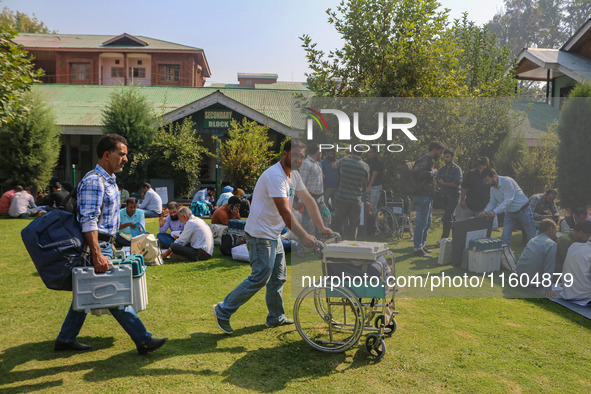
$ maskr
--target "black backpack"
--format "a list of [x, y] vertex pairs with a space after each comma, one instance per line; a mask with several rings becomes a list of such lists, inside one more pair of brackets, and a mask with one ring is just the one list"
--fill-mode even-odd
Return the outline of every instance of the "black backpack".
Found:
[[399, 195], [407, 195], [412, 196], [418, 194], [421, 190], [421, 183], [415, 179], [412, 175], [412, 170], [414, 169], [415, 161], [410, 161], [404, 160], [396, 169], [394, 176], [397, 190]]
[[223, 255], [227, 256], [231, 256], [231, 251], [233, 247], [241, 245], [246, 243], [244, 237], [238, 234], [234, 233], [227, 233], [222, 235], [221, 239], [220, 250]]

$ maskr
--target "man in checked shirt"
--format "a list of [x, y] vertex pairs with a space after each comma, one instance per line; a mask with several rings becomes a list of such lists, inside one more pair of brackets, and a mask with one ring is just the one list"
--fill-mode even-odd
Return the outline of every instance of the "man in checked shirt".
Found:
[[[110, 260], [113, 256], [113, 238], [119, 227], [119, 218], [120, 194], [116, 182], [115, 172], [120, 172], [127, 161], [127, 142], [124, 137], [116, 134], [107, 134], [98, 142], [97, 149], [98, 163], [94, 170], [90, 171], [80, 182], [77, 189], [78, 197], [79, 219], [86, 242], [89, 246], [94, 268], [97, 273], [108, 271], [110, 264]], [[166, 342], [167, 338], [159, 339], [153, 338], [130, 305], [124, 309], [113, 308], [109, 311], [135, 343], [139, 353], [144, 354], [156, 350]], [[81, 351], [90, 350], [91, 346], [77, 342], [76, 338], [84, 322], [87, 314], [83, 311], [74, 311], [71, 306], [54, 345], [54, 350], [59, 351], [70, 350]]]

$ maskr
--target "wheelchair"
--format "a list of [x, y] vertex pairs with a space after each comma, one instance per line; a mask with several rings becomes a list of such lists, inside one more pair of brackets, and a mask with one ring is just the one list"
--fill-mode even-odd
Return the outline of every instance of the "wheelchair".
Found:
[[375, 219], [376, 230], [382, 234], [394, 234], [398, 239], [402, 239], [407, 232], [412, 239], [413, 235], [410, 214], [410, 198], [405, 196], [406, 197], [395, 196], [391, 190], [384, 190], [381, 197], [384, 201], [384, 205], [378, 209]]
[[[294, 306], [294, 318], [296, 329], [304, 341], [316, 350], [332, 353], [343, 352], [358, 344], [364, 332], [369, 332], [365, 340], [365, 347], [371, 357], [381, 359], [386, 351], [384, 336], [391, 336], [397, 329], [394, 295], [397, 289], [388, 287], [387, 276], [395, 276], [395, 266], [394, 255], [385, 244], [365, 242], [339, 242], [337, 237], [331, 253], [326, 253], [328, 241], [324, 244], [318, 242], [323, 255], [321, 263], [324, 276], [340, 276], [349, 275], [353, 278], [361, 278], [365, 274], [379, 282], [378, 286], [358, 286], [352, 280], [352, 285], [336, 286], [327, 283], [310, 286], [302, 290], [296, 299]], [[377, 253], [364, 253], [371, 248], [375, 250], [380, 249]], [[356, 254], [355, 248], [362, 252]], [[391, 300], [386, 299], [391, 293]], [[390, 266], [386, 260], [390, 258]]]

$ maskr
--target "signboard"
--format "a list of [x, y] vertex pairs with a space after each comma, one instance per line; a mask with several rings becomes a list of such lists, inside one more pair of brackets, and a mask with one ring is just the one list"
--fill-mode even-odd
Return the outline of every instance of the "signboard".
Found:
[[167, 187], [157, 187], [153, 190], [155, 190], [157, 194], [161, 197], [162, 203], [163, 204], [169, 203], [168, 202], [168, 191]]
[[226, 110], [205, 110], [204, 113], [204, 128], [229, 128], [232, 117], [232, 111]]
[[483, 216], [484, 217], [477, 217], [459, 221], [452, 222], [452, 264], [455, 266], [460, 266], [462, 258], [463, 252], [468, 246], [471, 239], [487, 238], [491, 236], [492, 221]]

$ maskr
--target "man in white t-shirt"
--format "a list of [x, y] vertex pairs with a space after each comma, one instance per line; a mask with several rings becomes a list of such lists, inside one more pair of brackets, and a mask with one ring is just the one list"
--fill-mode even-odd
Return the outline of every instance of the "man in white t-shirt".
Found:
[[305, 231], [297, 220], [292, 220], [291, 208], [295, 194], [304, 203], [313, 222], [321, 234], [332, 235], [332, 231], [323, 224], [321, 216], [315, 201], [305, 187], [297, 170], [305, 158], [305, 145], [299, 140], [290, 140], [285, 143], [280, 161], [266, 170], [258, 180], [254, 189], [250, 213], [245, 228], [247, 245], [252, 269], [251, 275], [226, 296], [223, 302], [213, 305], [213, 312], [217, 325], [224, 333], [229, 334], [233, 332], [229, 322], [231, 315], [263, 287], [266, 286], [266, 301], [269, 312], [266, 319], [266, 327], [275, 327], [287, 324], [293, 324], [293, 320], [285, 318], [282, 294], [283, 286], [287, 278], [285, 257], [280, 235], [285, 226], [291, 229], [304, 247], [314, 247], [316, 238]]

